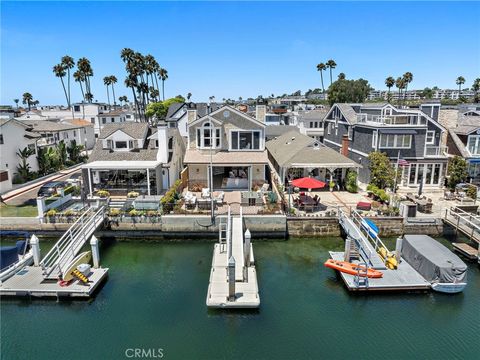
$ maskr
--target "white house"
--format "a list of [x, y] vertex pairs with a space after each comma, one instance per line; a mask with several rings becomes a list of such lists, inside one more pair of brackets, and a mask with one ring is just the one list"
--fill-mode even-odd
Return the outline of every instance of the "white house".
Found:
[[21, 163], [21, 159], [17, 154], [18, 151], [27, 147], [33, 150], [33, 154], [29, 157], [27, 161], [32, 171], [38, 171], [38, 163], [36, 157], [37, 150], [36, 141], [40, 136], [38, 134], [31, 132], [31, 127], [26, 124], [14, 119], [0, 119], [0, 194], [11, 189], [13, 176], [15, 175], [17, 166]]

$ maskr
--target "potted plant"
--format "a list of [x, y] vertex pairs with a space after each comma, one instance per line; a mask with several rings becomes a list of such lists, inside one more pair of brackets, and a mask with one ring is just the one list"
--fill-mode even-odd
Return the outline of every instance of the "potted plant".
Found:
[[49, 222], [54, 223], [55, 223], [55, 219], [57, 212], [55, 209], [52, 209], [48, 210], [46, 214], [49, 220]]
[[106, 198], [110, 196], [110, 193], [106, 190], [98, 190], [96, 194], [98, 196], [101, 198]]
[[329, 186], [330, 192], [333, 192], [334, 186], [335, 188], [335, 184], [332, 180], [329, 182]]
[[135, 191], [132, 191], [128, 193], [127, 196], [129, 198], [137, 198], [139, 195], [139, 193]]

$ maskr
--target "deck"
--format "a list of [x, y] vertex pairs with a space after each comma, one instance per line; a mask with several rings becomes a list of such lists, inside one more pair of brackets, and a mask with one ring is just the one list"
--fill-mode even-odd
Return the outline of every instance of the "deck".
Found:
[[[382, 278], [374, 279], [372, 278], [368, 279], [368, 286], [357, 286], [354, 280], [355, 276], [339, 272], [342, 278], [349, 291], [403, 291], [426, 290], [430, 289], [431, 284], [427, 281], [405, 261], [402, 259], [396, 270], [384, 269]], [[334, 252], [329, 252], [332, 259], [340, 261], [344, 261], [344, 252]], [[353, 261], [354, 263], [358, 263], [358, 261]]]
[[88, 284], [84, 284], [80, 281], [76, 280], [68, 286], [63, 287], [59, 285], [57, 281], [51, 280], [45, 280], [41, 267], [27, 266], [16, 274], [3, 282], [0, 286], [0, 296], [21, 296], [44, 297], [58, 298], [62, 297], [83, 298], [90, 298], [100, 284], [105, 280], [108, 274], [108, 268], [92, 268], [91, 273], [88, 277], [89, 281]]
[[480, 216], [474, 214], [468, 213], [460, 209], [447, 209], [443, 221], [454, 228], [456, 232], [460, 232], [473, 242], [480, 244]]
[[471, 260], [475, 260], [476, 259], [480, 256], [480, 246], [478, 250], [466, 243], [452, 243], [453, 249], [461, 254]]

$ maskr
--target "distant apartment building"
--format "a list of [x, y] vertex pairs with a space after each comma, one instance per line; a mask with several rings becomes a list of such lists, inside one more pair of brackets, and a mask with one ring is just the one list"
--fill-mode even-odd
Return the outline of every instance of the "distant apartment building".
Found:
[[[419, 100], [423, 98], [423, 90], [409, 90], [404, 92], [400, 95], [397, 88], [392, 88], [390, 92], [390, 96], [392, 100], [404, 99], [409, 100]], [[455, 100], [459, 100], [459, 93], [458, 89], [436, 89], [438, 90], [433, 90], [432, 99], [439, 100], [444, 99]], [[379, 99], [388, 100], [388, 90], [371, 90], [367, 98], [369, 100], [374, 100]], [[462, 90], [461, 95], [463, 97], [470, 100], [474, 98], [475, 94], [473, 91], [467, 90]]]

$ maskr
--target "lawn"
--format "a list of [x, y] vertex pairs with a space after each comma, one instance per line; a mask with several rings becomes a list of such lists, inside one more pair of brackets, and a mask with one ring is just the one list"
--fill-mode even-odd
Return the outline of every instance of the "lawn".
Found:
[[38, 216], [37, 206], [27, 205], [17, 206], [1, 204], [0, 207], [0, 217], [34, 217]]

